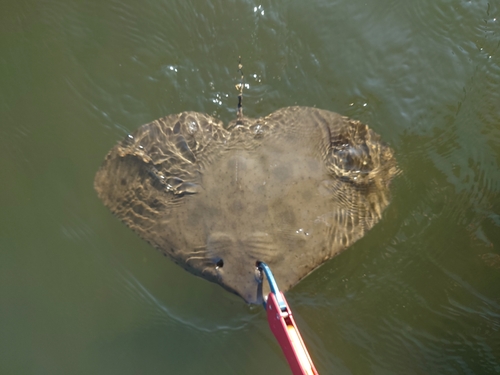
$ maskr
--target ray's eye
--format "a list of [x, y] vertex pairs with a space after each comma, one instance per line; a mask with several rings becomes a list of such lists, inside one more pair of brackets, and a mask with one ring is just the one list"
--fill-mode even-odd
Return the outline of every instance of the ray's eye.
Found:
[[219, 259], [216, 263], [216, 269], [222, 268], [224, 264], [223, 259]]

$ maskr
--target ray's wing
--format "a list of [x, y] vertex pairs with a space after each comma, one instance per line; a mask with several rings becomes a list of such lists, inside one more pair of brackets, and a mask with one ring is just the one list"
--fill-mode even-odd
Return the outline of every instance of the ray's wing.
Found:
[[214, 151], [221, 148], [229, 134], [219, 120], [204, 114], [193, 112], [185, 112], [158, 119], [141, 127], [118, 144], [109, 152], [95, 177], [94, 185], [99, 197], [112, 212], [128, 226], [155, 247], [162, 251], [177, 263], [183, 263], [175, 252], [182, 247], [182, 237], [171, 232], [179, 228], [175, 224], [177, 212], [174, 208], [182, 204], [185, 197], [200, 191], [200, 175], [205, 163], [209, 163]]
[[311, 257], [315, 260], [307, 267], [303, 265], [296, 265], [294, 269], [309, 269], [300, 279], [319, 266], [327, 259], [336, 255], [359, 239], [380, 220], [383, 211], [389, 203], [389, 182], [399, 173], [392, 149], [381, 141], [380, 137], [366, 125], [333, 112], [309, 107], [287, 107], [277, 111], [264, 118], [262, 122], [269, 128], [269, 136], [295, 145], [296, 149], [310, 149], [313, 156], [321, 161], [326, 169], [325, 177], [317, 183], [318, 198], [322, 200], [318, 205], [324, 205], [324, 211], [317, 216], [316, 220], [324, 223], [328, 229], [324, 234], [329, 237], [327, 250], [316, 247]]
[[329, 144], [324, 160], [332, 178], [324, 187], [331, 192], [331, 198], [335, 203], [336, 209], [332, 214], [335, 221], [337, 230], [335, 237], [340, 241], [340, 245], [347, 247], [360, 238], [381, 219], [382, 213], [389, 203], [390, 197], [389, 185], [394, 176], [399, 173], [393, 151], [389, 146], [382, 142], [379, 135], [374, 132], [366, 125], [346, 117], [341, 117], [337, 123], [330, 122], [329, 129], [330, 133]]

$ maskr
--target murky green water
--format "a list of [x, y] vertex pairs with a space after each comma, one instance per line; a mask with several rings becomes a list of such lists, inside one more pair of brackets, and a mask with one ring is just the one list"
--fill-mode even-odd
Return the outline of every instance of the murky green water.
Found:
[[245, 92], [245, 114], [258, 117], [285, 106], [300, 104], [334, 110], [367, 123], [395, 149], [403, 174], [393, 183], [393, 200], [381, 221], [367, 236], [304, 280], [287, 295], [320, 374], [499, 374], [500, 370], [500, 4], [496, 1], [296, 1], [121, 1], [3, 0], [0, 13], [0, 374], [287, 374], [287, 364], [270, 331], [261, 306], [250, 307], [217, 286], [191, 276], [140, 240], [103, 207], [93, 190], [93, 177], [105, 154], [125, 134], [158, 117], [187, 110], [211, 113], [228, 122], [236, 113], [237, 56], [242, 54], [249, 87]]

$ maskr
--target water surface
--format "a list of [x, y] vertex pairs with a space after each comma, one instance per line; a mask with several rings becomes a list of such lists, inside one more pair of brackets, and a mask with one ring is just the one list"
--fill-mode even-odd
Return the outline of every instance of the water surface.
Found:
[[118, 221], [100, 204], [92, 187], [94, 175], [108, 149], [140, 125], [164, 115], [189, 110], [209, 113], [227, 122], [236, 116], [237, 57], [242, 54], [248, 87], [244, 96], [245, 114], [256, 118], [288, 105], [308, 105], [335, 111], [366, 122], [394, 148], [403, 173], [393, 184], [393, 199], [381, 222], [352, 248], [323, 266], [286, 294], [320, 374], [492, 374], [500, 372], [500, 5], [492, 1], [282, 1], [117, 1], [5, 0], [0, 15], [0, 173], [0, 374], [228, 374], [287, 373], [287, 364], [269, 329], [261, 307], [250, 307], [221, 288], [194, 277], [161, 256]]

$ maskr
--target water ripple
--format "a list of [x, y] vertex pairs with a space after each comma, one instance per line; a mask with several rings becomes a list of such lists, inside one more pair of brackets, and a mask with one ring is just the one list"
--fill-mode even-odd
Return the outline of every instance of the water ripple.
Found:
[[255, 313], [251, 314], [246, 314], [235, 316], [231, 314], [227, 314], [227, 311], [223, 312], [216, 318], [210, 318], [207, 314], [197, 315], [189, 318], [186, 313], [182, 315], [174, 312], [172, 308], [167, 307], [164, 302], [157, 298], [129, 271], [122, 267], [118, 267], [116, 270], [118, 278], [122, 281], [122, 287], [132, 299], [144, 306], [150, 306], [152, 314], [159, 323], [170, 325], [172, 321], [200, 332], [210, 333], [220, 331], [236, 331], [244, 329], [249, 323], [257, 317], [259, 310], [253, 309]]

